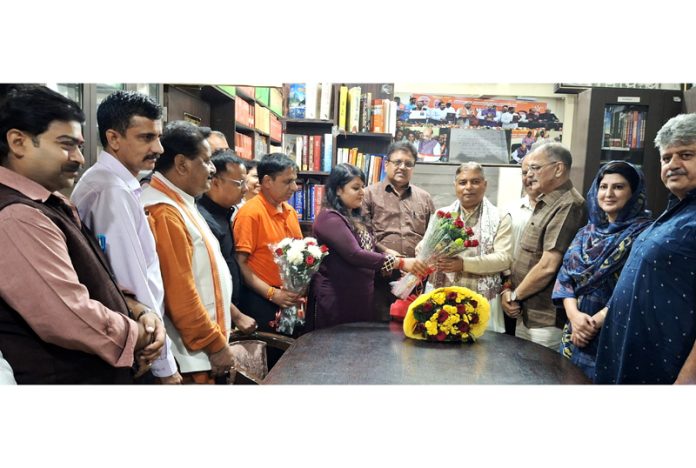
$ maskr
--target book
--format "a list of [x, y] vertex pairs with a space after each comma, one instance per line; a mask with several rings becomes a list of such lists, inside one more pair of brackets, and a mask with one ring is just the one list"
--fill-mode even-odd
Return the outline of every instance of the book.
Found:
[[305, 118], [306, 99], [305, 90], [305, 83], [293, 83], [289, 84], [288, 105], [288, 118]]
[[348, 108], [347, 127], [346, 131], [353, 133], [359, 133], [359, 120], [360, 104], [361, 88], [357, 86], [348, 89]]
[[[297, 164], [299, 168], [301, 168], [302, 158], [302, 135], [283, 134], [282, 139], [282, 152], [292, 159]], [[298, 139], [300, 143], [298, 146]]]
[[313, 152], [314, 156], [312, 170], [319, 172], [322, 170], [322, 160], [323, 156], [322, 151], [322, 143], [323, 135], [312, 135], [313, 143], [313, 147], [314, 151]]
[[305, 114], [304, 118], [309, 119], [315, 119], [317, 115], [318, 100], [319, 84], [315, 82], [307, 82], [305, 85]]
[[333, 135], [329, 133], [323, 135], [324, 141], [324, 147], [322, 163], [322, 171], [327, 172], [331, 172], [333, 165]]
[[348, 91], [348, 88], [345, 86], [340, 86], [339, 91], [339, 120], [338, 125], [340, 130], [346, 130], [347, 120]]
[[331, 104], [332, 84], [325, 82], [320, 84], [320, 99], [318, 119], [331, 120]]
[[302, 165], [300, 167], [302, 171], [308, 171], [309, 163], [309, 152], [308, 135], [302, 135], [303, 147]]
[[384, 133], [384, 125], [383, 108], [382, 99], [375, 99], [373, 106], [372, 118], [371, 127], [371, 131], [377, 133]]

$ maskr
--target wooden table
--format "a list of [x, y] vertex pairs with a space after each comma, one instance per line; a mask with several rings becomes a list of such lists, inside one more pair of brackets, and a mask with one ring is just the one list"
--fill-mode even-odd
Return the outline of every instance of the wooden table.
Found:
[[461, 344], [418, 341], [405, 338], [400, 323], [391, 323], [353, 323], [315, 331], [301, 336], [276, 364], [264, 380], [263, 384], [585, 384], [590, 382], [582, 372], [557, 352], [525, 340], [489, 331], [474, 344]]

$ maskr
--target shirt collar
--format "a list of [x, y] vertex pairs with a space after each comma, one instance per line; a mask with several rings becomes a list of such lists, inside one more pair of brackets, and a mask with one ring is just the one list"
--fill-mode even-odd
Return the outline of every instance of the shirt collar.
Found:
[[537, 199], [538, 202], [543, 201], [545, 205], [550, 205], [554, 203], [564, 195], [568, 191], [572, 189], [573, 187], [572, 181], [568, 180], [548, 194], [540, 194]]
[[230, 208], [228, 209], [221, 206], [211, 199], [207, 194], [203, 194], [198, 200], [198, 204], [202, 206], [212, 214], [215, 214], [227, 217], [231, 217], [235, 207]]
[[[400, 193], [395, 188], [388, 180], [389, 179], [385, 179], [382, 183], [383, 185], [383, 189], [388, 192], [396, 193]], [[400, 192], [401, 196], [403, 196], [410, 193], [411, 191], [411, 187], [410, 182], [405, 189], [404, 189]]]
[[0, 167], [0, 183], [21, 193], [32, 200], [39, 201], [43, 203], [53, 194], [64, 200], [66, 199], [58, 192], [51, 192], [41, 185], [34, 181], [16, 172], [1, 166]]
[[164, 175], [157, 171], [153, 172], [153, 178], [157, 179], [171, 189], [181, 197], [187, 204], [191, 206], [195, 206], [195, 198], [190, 195], [179, 188], [168, 180]]
[[286, 216], [289, 212], [288, 207], [289, 209], [289, 204], [285, 202], [281, 202], [282, 212], [278, 212], [276, 208], [273, 204], [268, 201], [263, 192], [259, 192], [256, 197], [260, 197], [259, 198], [269, 214], [271, 216], [281, 215]]
[[139, 182], [118, 159], [111, 154], [103, 150], [98, 156], [98, 159], [96, 164], [104, 168], [118, 177], [125, 183], [132, 192], [138, 192], [142, 190]]

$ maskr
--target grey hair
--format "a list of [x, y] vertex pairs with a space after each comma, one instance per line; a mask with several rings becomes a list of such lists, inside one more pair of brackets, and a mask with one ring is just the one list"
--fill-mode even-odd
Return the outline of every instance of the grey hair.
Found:
[[696, 114], [692, 113], [688, 114], [680, 114], [668, 120], [657, 133], [654, 142], [656, 148], [661, 151], [665, 148], [672, 146], [686, 146], [696, 143]]
[[477, 162], [470, 161], [461, 164], [457, 169], [455, 175], [455, 179], [461, 172], [466, 171], [470, 171], [479, 172], [484, 180], [486, 180], [486, 178], [483, 166]]
[[569, 171], [572, 165], [572, 156], [570, 152], [563, 144], [555, 142], [550, 142], [539, 146], [535, 152], [538, 151], [546, 153], [549, 159], [553, 161], [559, 161], [563, 163]]

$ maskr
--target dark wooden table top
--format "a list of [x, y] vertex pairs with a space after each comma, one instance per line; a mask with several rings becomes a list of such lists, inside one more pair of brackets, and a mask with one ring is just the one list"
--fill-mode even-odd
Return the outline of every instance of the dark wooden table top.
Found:
[[474, 344], [461, 344], [418, 341], [406, 338], [399, 323], [353, 323], [315, 331], [301, 336], [273, 367], [263, 383], [268, 384], [585, 384], [590, 382], [581, 371], [557, 352], [525, 340], [494, 332], [487, 332]]

